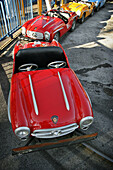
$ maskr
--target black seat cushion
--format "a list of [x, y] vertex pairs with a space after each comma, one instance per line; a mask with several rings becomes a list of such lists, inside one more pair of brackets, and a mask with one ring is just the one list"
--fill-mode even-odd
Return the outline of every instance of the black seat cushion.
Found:
[[15, 59], [15, 73], [19, 72], [18, 68], [22, 65], [25, 64], [32, 63], [37, 64], [39, 69], [47, 69], [47, 65], [51, 62], [58, 61], [66, 61], [66, 59], [62, 49], [59, 47], [35, 47], [37, 48], [32, 48], [22, 49], [17, 52]]

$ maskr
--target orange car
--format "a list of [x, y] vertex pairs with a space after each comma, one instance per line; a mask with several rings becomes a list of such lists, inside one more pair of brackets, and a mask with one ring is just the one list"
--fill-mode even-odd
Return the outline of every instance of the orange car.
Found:
[[94, 9], [95, 5], [94, 2], [90, 2], [90, 0], [89, 1], [87, 0], [82, 0], [77, 3], [75, 2], [70, 2], [66, 4], [63, 4], [61, 7], [61, 9], [68, 10], [75, 12], [76, 12], [77, 16], [78, 14], [78, 18], [81, 24], [82, 23], [83, 23], [86, 17], [91, 16], [95, 15], [94, 14]]

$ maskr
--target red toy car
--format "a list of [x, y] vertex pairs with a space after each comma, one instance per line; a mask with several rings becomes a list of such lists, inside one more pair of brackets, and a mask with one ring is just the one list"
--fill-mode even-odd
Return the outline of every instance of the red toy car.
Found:
[[53, 9], [45, 14], [40, 16], [38, 16], [26, 22], [22, 27], [22, 35], [26, 37], [28, 37], [35, 40], [39, 40], [52, 41], [52, 39], [56, 39], [58, 41], [61, 36], [65, 34], [68, 30], [74, 31], [75, 27], [76, 29], [77, 14], [75, 12], [63, 11]]
[[13, 73], [11, 81], [11, 85], [9, 97], [8, 102], [8, 116], [10, 121], [12, 125], [12, 128], [16, 136], [22, 140], [26, 140], [29, 136], [33, 136], [37, 138], [53, 138], [62, 136], [70, 133], [74, 131], [78, 128], [85, 130], [92, 124], [93, 120], [93, 114], [90, 100], [73, 70], [70, 68], [67, 56], [61, 45], [55, 39], [51, 42], [33, 42], [23, 45], [19, 43], [15, 45], [14, 52]]

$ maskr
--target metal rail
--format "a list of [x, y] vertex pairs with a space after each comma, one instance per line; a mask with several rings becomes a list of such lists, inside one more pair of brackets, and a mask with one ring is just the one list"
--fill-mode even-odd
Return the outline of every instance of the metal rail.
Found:
[[33, 18], [33, 17], [32, 0], [3, 0], [5, 1], [0, 1], [0, 41], [4, 39], [7, 36], [11, 36], [12, 38], [12, 33], [13, 33], [19, 29], [23, 24], [26, 21], [32, 18]]
[[84, 143], [81, 144], [83, 145], [92, 151], [96, 153], [96, 154], [109, 161], [112, 163], [113, 163], [113, 159], [108, 156], [100, 151], [96, 149], [88, 144]]
[[[113, 163], [113, 158], [111, 158], [102, 152], [90, 145], [83, 142], [82, 145], [94, 152], [101, 157], [112, 163]], [[77, 135], [83, 135], [84, 133], [77, 130]]]

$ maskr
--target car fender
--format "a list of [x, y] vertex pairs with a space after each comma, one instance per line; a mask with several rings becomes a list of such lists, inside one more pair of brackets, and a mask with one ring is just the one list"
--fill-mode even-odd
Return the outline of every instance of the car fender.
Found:
[[[29, 127], [30, 127], [30, 125], [29, 116], [27, 115], [25, 115], [25, 109], [23, 107], [19, 107], [17, 106], [22, 106], [22, 102], [24, 102], [24, 96], [22, 96], [23, 94], [21, 87], [20, 89], [20, 84], [18, 79], [17, 77], [17, 82], [19, 83], [15, 83], [13, 80], [15, 80], [13, 76], [12, 80], [12, 85], [10, 89], [10, 95], [11, 93], [9, 100], [9, 119], [11, 120], [12, 126], [13, 131], [15, 131], [15, 129], [22, 126]], [[12, 103], [15, 103], [12, 101], [16, 100], [17, 98], [17, 101], [15, 101], [19, 104], [16, 106]], [[15, 74], [15, 76], [19, 76], [17, 75]], [[21, 92], [21, 96], [20, 94]]]
[[55, 34], [58, 32], [59, 32], [60, 38], [62, 36], [62, 32], [64, 28], [65, 30], [65, 24], [63, 23], [59, 24], [61, 25], [56, 26], [52, 32], [52, 39], [53, 39]]

